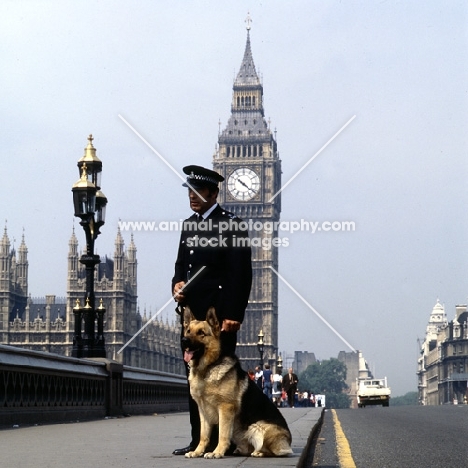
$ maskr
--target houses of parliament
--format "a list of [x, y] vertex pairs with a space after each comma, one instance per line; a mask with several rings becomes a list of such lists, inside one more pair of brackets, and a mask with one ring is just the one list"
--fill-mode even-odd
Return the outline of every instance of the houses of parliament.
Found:
[[[67, 295], [64, 299], [51, 295], [34, 299], [28, 293], [28, 251], [23, 234], [21, 243], [17, 250], [12, 248], [6, 226], [0, 244], [0, 344], [18, 346], [29, 349], [71, 356], [74, 330], [73, 309], [77, 299], [82, 300], [85, 289], [85, 275], [84, 266], [79, 261], [78, 241], [74, 230], [69, 241], [68, 262]], [[174, 373], [184, 373], [180, 350], [180, 330], [177, 325], [155, 319], [119, 354], [119, 350], [152, 318], [146, 315], [146, 310], [142, 316], [137, 308], [137, 270], [136, 247], [132, 239], [127, 249], [120, 231], [117, 231], [113, 258], [103, 257], [95, 272], [95, 289], [97, 297], [102, 298], [107, 308], [105, 323], [106, 354], [108, 358], [130, 366], [141, 367]]]
[[[275, 135], [265, 117], [263, 102], [263, 85], [256, 71], [251, 49], [249, 18], [247, 22], [247, 38], [242, 62], [233, 84], [233, 96], [230, 105], [231, 114], [225, 129], [219, 132], [215, 153], [212, 160], [213, 168], [226, 179], [221, 186], [218, 201], [225, 208], [242, 218], [262, 223], [268, 220], [278, 225], [281, 208], [281, 165]], [[175, 373], [185, 374], [180, 348], [180, 325], [165, 323], [147, 316], [145, 311], [141, 314], [137, 305], [137, 268], [136, 247], [132, 238], [126, 249], [120, 231], [117, 231], [113, 258], [103, 257], [97, 266], [94, 279], [96, 299], [102, 298], [106, 309], [104, 331], [107, 358], [128, 365]], [[12, 248], [6, 226], [0, 245], [0, 344], [10, 345], [71, 356], [74, 330], [73, 309], [77, 299], [83, 300], [86, 281], [84, 267], [79, 260], [78, 241], [74, 231], [69, 239], [67, 293], [65, 299], [50, 295], [39, 299], [28, 296], [28, 251], [24, 236], [17, 250]], [[245, 367], [253, 367], [259, 363], [257, 345], [260, 334], [264, 337], [264, 361], [274, 365], [278, 357], [278, 276], [278, 247], [267, 249], [261, 247], [277, 236], [278, 232], [256, 234], [261, 242], [252, 247], [253, 284], [244, 322], [240, 331], [237, 352]], [[119, 352], [143, 326], [143, 330], [120, 354]], [[90, 140], [85, 151], [96, 151]]]

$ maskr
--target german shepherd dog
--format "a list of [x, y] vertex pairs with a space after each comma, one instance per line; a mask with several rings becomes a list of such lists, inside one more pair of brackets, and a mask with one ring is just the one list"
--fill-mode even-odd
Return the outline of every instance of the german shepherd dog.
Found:
[[[201, 457], [210, 458], [223, 458], [232, 441], [236, 446], [234, 454], [257, 457], [270, 456], [285, 456], [292, 453], [291, 446], [291, 433], [284, 418], [277, 408], [250, 378], [242, 368], [236, 355], [223, 355], [220, 343], [220, 325], [213, 307], [208, 310], [206, 321], [197, 321], [187, 306], [184, 311], [184, 335], [182, 339], [185, 360], [190, 366], [189, 379], [191, 395], [198, 405], [201, 423], [200, 443], [195, 450], [186, 454], [187, 458]], [[212, 429], [217, 423], [219, 427], [218, 445], [213, 452], [205, 453], [210, 440]]]

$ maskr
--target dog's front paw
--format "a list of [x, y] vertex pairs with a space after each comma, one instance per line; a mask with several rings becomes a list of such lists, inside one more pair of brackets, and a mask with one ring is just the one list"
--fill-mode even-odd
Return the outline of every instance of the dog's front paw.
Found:
[[254, 457], [264, 457], [264, 453], [263, 453], [259, 451], [256, 451], [252, 452], [251, 456]]
[[217, 451], [213, 452], [205, 453], [204, 458], [209, 459], [216, 459], [223, 458], [224, 454], [219, 452], [215, 452]]
[[186, 459], [187, 458], [198, 458], [203, 456], [203, 452], [196, 451], [192, 451], [185, 454]]

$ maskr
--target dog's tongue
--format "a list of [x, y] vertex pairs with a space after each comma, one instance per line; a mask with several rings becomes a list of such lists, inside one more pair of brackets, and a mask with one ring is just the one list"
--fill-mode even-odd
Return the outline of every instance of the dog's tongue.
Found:
[[188, 363], [193, 357], [194, 352], [193, 351], [185, 350], [184, 353], [184, 361]]

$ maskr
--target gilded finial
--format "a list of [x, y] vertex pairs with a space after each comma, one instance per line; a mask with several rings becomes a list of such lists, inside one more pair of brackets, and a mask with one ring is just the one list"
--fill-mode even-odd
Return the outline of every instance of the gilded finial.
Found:
[[94, 138], [93, 137], [91, 133], [88, 137], [88, 141], [91, 146], [92, 146], [92, 142]]

